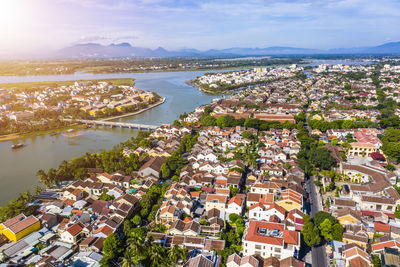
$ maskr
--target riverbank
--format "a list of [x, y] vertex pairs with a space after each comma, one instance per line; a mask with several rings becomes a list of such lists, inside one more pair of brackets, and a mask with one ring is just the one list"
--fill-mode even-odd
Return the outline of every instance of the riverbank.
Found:
[[261, 80], [256, 82], [246, 83], [239, 84], [231, 86], [228, 86], [224, 88], [222, 87], [218, 87], [207, 89], [204, 88], [200, 85], [194, 82], [196, 80], [190, 80], [186, 81], [186, 85], [187, 84], [194, 87], [200, 91], [207, 94], [212, 95], [219, 95], [224, 94], [227, 92], [231, 92], [248, 86], [252, 86], [256, 85], [265, 84], [269, 82], [274, 81], [274, 79], [269, 79], [265, 80]]
[[128, 117], [139, 114], [151, 109], [164, 103], [166, 99], [165, 97], [162, 97], [161, 100], [145, 108], [135, 112], [130, 113], [117, 116], [106, 118], [100, 120], [106, 121], [113, 120], [121, 118]]
[[71, 125], [62, 127], [54, 129], [39, 131], [27, 133], [18, 133], [0, 136], [0, 142], [11, 141], [17, 140], [24, 139], [36, 136], [47, 135], [54, 133], [57, 133], [71, 129], [77, 130], [83, 128], [83, 125], [77, 124], [73, 124]]
[[0, 83], [0, 88], [3, 89], [11, 90], [20, 89], [26, 90], [35, 89], [40, 89], [50, 87], [69, 86], [75, 84], [75, 82], [81, 83], [96, 82], [109, 82], [117, 86], [122, 85], [134, 86], [135, 84], [134, 78], [119, 78], [115, 79], [93, 79], [87, 80], [65, 81], [55, 81], [35, 82], [31, 82], [9, 83]]

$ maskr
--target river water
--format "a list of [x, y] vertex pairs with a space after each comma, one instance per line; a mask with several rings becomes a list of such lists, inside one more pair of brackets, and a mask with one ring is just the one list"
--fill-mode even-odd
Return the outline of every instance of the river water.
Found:
[[[62, 161], [79, 156], [87, 152], [96, 152], [104, 149], [108, 149], [117, 144], [128, 139], [132, 136], [137, 134], [136, 130], [113, 128], [95, 128], [80, 132], [83, 134], [72, 138], [61, 135], [52, 136], [48, 135], [31, 137], [21, 141], [28, 146], [17, 150], [11, 150], [12, 141], [0, 142], [0, 206], [16, 197], [18, 193], [27, 190], [31, 190], [39, 183], [35, 173], [40, 169], [46, 170], [57, 167]], [[65, 75], [14, 77], [0, 77], [0, 83], [43, 81], [78, 80], [121, 78], [135, 78], [136, 88], [157, 92], [161, 96], [166, 97], [165, 103], [143, 113], [119, 119], [119, 121], [158, 125], [165, 123], [172, 123], [180, 114], [191, 111], [200, 105], [208, 103], [216, 97], [204, 94], [195, 88], [186, 84], [185, 81], [201, 75], [206, 71], [196, 71], [192, 72], [170, 72], [150, 73], [92, 74], [80, 73], [72, 75]]]
[[[40, 169], [48, 170], [50, 168], [55, 168], [64, 160], [79, 156], [87, 152], [97, 152], [103, 149], [108, 149], [117, 144], [128, 139], [132, 136], [137, 134], [136, 130], [113, 128], [95, 128], [82, 132], [79, 136], [71, 138], [61, 135], [52, 136], [47, 135], [32, 137], [22, 140], [27, 146], [21, 149], [11, 150], [12, 141], [0, 142], [0, 205], [3, 205], [23, 191], [32, 189], [39, 184], [35, 173]], [[79, 73], [68, 75], [22, 76], [0, 76], [0, 83], [36, 82], [47, 81], [62, 81], [121, 78], [135, 78], [136, 88], [157, 92], [161, 96], [166, 97], [166, 101], [161, 105], [137, 115], [118, 119], [119, 121], [158, 125], [165, 123], [172, 123], [180, 114], [191, 111], [200, 105], [208, 103], [217, 96], [207, 95], [184, 82], [210, 71], [190, 71], [186, 72], [168, 72], [134, 73], [97, 74]], [[318, 64], [365, 64], [364, 62], [352, 61], [340, 61], [331, 60], [314, 62]]]

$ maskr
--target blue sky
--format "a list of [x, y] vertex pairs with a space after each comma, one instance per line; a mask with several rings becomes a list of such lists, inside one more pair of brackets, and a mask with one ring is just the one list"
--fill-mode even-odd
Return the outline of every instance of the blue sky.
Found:
[[326, 0], [317, 1], [283, 0], [220, 0], [197, 1], [185, 0], [0, 0], [0, 54], [49, 50], [56, 49], [78, 43], [93, 42], [105, 44], [120, 42], [128, 42], [136, 46], [155, 48], [161, 46], [167, 49], [196, 48], [202, 50], [213, 48], [287, 46], [325, 49], [330, 48], [378, 45], [390, 41], [400, 41], [400, 0], [344, 0], [340, 1]]

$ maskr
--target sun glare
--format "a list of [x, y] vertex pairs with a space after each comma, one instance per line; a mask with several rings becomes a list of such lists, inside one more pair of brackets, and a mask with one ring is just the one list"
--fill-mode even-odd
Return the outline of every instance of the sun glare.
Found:
[[1, 32], [14, 30], [25, 24], [29, 26], [29, 19], [33, 18], [29, 15], [29, 7], [31, 6], [28, 1], [20, 0], [0, 0], [0, 30]]

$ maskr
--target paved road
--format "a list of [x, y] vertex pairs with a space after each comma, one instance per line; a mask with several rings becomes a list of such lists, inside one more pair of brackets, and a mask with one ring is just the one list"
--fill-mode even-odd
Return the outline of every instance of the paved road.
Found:
[[[309, 194], [309, 197], [311, 201], [310, 212], [310, 216], [313, 217], [315, 213], [316, 213], [321, 210], [322, 210], [322, 204], [315, 186], [313, 182], [315, 177], [311, 176], [306, 182], [306, 189]], [[311, 252], [312, 258], [312, 266], [319, 267], [325, 267], [328, 265], [327, 262], [327, 257], [325, 249], [325, 246], [320, 246], [316, 247], [313, 247]]]
[[[314, 182], [314, 178], [312, 175], [306, 182], [306, 191], [308, 192], [310, 201], [311, 201], [310, 210], [310, 216], [313, 217], [315, 213], [316, 213], [321, 210], [322, 210], [322, 205], [321, 200], [315, 186]], [[312, 257], [312, 266], [315, 267], [327, 267], [328, 265], [327, 257], [326, 253], [325, 246], [319, 246], [317, 247], [312, 247], [311, 255]], [[308, 124], [305, 125], [309, 132], [312, 132]], [[305, 113], [308, 114], [308, 112]]]

